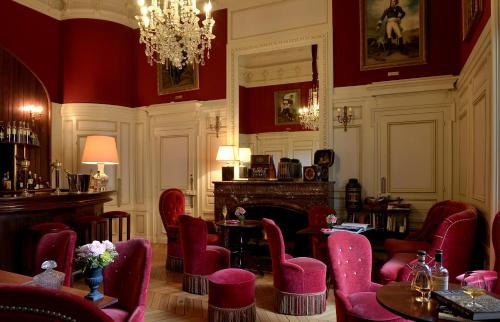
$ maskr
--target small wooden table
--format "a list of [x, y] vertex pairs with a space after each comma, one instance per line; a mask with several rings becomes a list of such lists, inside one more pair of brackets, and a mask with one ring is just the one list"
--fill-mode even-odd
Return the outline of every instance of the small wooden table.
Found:
[[226, 221], [222, 220], [217, 222], [216, 221], [216, 225], [220, 227], [223, 231], [224, 239], [224, 246], [229, 250], [229, 235], [232, 230], [239, 232], [239, 239], [240, 243], [239, 244], [240, 248], [239, 253], [239, 266], [240, 268], [244, 267], [243, 257], [245, 250], [246, 242], [244, 238], [244, 232], [250, 229], [254, 229], [262, 227], [262, 222], [258, 220], [245, 220], [242, 222], [238, 222]]
[[[13, 284], [26, 285], [32, 282], [32, 277], [27, 276], [14, 273], [6, 271], [0, 270], [0, 283]], [[102, 309], [112, 305], [118, 302], [118, 299], [113, 297], [107, 296], [105, 295], [103, 299], [99, 300], [100, 301], [93, 302], [96, 306]], [[89, 293], [86, 291], [70, 287], [62, 286], [61, 290], [75, 295], [83, 298], [83, 297]]]

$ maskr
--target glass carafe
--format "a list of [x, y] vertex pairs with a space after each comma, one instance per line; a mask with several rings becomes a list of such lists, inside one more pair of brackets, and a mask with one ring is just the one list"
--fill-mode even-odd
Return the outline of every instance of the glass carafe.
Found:
[[430, 298], [431, 290], [432, 286], [431, 271], [430, 267], [425, 263], [426, 251], [422, 250], [417, 251], [418, 261], [414, 266], [411, 275], [411, 285], [413, 289], [419, 292], [419, 296], [415, 299], [419, 302], [428, 302]]

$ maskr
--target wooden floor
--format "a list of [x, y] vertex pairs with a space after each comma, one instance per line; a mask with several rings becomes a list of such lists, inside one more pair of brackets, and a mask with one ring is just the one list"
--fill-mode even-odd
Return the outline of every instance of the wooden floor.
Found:
[[[165, 267], [166, 249], [166, 245], [160, 244], [153, 246], [153, 263], [149, 288], [147, 306], [148, 306], [145, 318], [146, 322], [161, 321], [207, 321], [208, 295], [195, 295], [182, 291], [182, 274], [178, 273], [166, 272]], [[332, 289], [327, 301], [327, 310], [321, 315], [299, 317], [279, 314], [275, 313], [273, 309], [273, 298], [272, 277], [269, 273], [263, 276], [257, 275], [256, 286], [257, 321], [265, 322], [290, 321], [336, 321], [335, 307]]]

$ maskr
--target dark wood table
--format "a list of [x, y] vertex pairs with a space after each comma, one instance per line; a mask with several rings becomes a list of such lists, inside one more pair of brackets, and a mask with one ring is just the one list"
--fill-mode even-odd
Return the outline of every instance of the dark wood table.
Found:
[[244, 267], [243, 259], [245, 250], [246, 242], [244, 234], [248, 230], [260, 228], [262, 227], [262, 222], [258, 220], [244, 220], [243, 222], [239, 222], [227, 221], [222, 220], [216, 222], [216, 225], [220, 227], [223, 233], [224, 239], [224, 246], [229, 250], [229, 236], [231, 233], [233, 231], [239, 234], [239, 261], [238, 265], [240, 268]]
[[[439, 302], [432, 298], [426, 303], [417, 302], [416, 298], [419, 294], [411, 289], [409, 282], [395, 282], [383, 286], [378, 289], [376, 295], [377, 301], [384, 307], [390, 311], [405, 318], [417, 321], [429, 322], [440, 321], [449, 321], [438, 319], [438, 308]], [[456, 284], [449, 284], [450, 289], [458, 289], [461, 287]]]
[[[25, 285], [29, 285], [32, 281], [32, 277], [18, 274], [6, 271], [0, 270], [0, 283], [13, 284]], [[116, 298], [104, 295], [104, 298], [98, 301], [93, 302], [97, 307], [101, 308], [105, 308], [114, 304], [118, 302], [118, 299]], [[90, 291], [87, 291], [70, 287], [62, 286], [60, 290], [64, 291], [83, 298]]]

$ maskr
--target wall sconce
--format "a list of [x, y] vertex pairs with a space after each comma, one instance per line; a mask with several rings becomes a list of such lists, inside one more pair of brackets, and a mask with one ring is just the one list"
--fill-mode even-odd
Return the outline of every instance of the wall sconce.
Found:
[[347, 125], [352, 122], [353, 118], [353, 112], [351, 107], [347, 108], [347, 106], [345, 106], [343, 107], [343, 111], [342, 113], [340, 108], [337, 108], [337, 119], [340, 124], [343, 124], [345, 133], [347, 130]]
[[27, 106], [22, 106], [21, 109], [24, 112], [29, 112], [30, 119], [32, 122], [33, 123], [38, 119], [39, 119], [43, 111], [43, 107], [41, 106], [29, 105], [25, 105]]
[[215, 123], [210, 123], [209, 125], [209, 129], [211, 130], [215, 130], [217, 139], [219, 137], [219, 133], [220, 129], [225, 128], [224, 124], [223, 126], [222, 124], [221, 117], [219, 116], [215, 116]]

